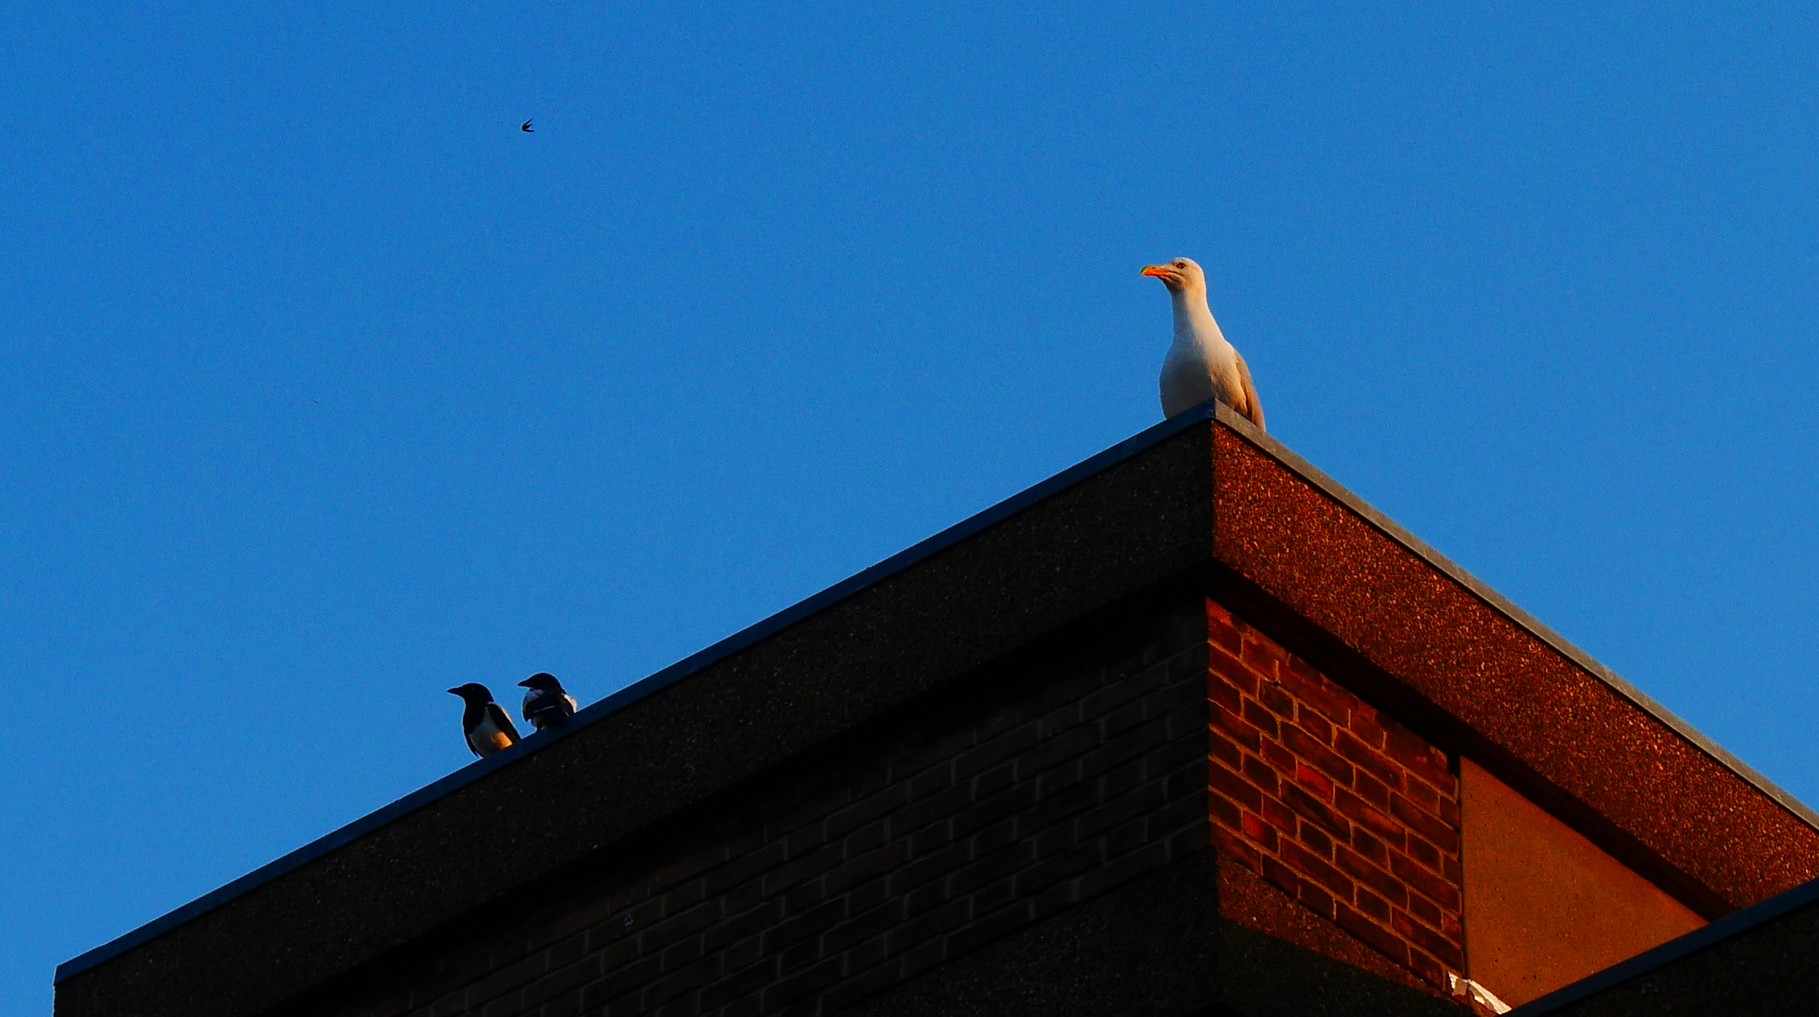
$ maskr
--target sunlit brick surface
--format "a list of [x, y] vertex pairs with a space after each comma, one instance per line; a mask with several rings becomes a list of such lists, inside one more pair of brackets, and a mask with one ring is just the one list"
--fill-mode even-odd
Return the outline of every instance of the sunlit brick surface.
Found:
[[1211, 804], [1216, 843], [1319, 915], [1333, 921], [1434, 986], [1445, 987], [1446, 970], [1463, 971], [1459, 783], [1446, 755], [1388, 718], [1216, 604], [1208, 602]]

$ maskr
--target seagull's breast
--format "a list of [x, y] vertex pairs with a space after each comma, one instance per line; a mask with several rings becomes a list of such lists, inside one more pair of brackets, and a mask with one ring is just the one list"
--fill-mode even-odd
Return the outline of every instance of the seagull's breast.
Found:
[[1231, 406], [1243, 400], [1235, 353], [1228, 344], [1221, 342], [1218, 348], [1209, 351], [1206, 344], [1176, 340], [1171, 346], [1165, 358], [1159, 379], [1160, 393], [1165, 416], [1172, 416], [1214, 398]]

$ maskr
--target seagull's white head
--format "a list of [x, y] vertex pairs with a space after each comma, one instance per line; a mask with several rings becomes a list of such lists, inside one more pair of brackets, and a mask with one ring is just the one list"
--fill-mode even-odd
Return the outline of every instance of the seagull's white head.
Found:
[[1171, 293], [1206, 295], [1205, 273], [1194, 260], [1182, 257], [1164, 264], [1144, 266], [1141, 275], [1159, 278]]

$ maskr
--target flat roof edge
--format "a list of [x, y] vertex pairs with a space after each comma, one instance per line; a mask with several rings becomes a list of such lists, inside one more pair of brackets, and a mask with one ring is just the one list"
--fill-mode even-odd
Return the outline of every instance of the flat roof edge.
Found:
[[1369, 504], [1353, 492], [1222, 403], [1217, 405], [1215, 418], [1267, 454], [1286, 465], [1328, 495], [1459, 584], [1496, 611], [1504, 615], [1566, 657], [1809, 825], [1819, 831], [1819, 814], [1623, 678]]
[[1021, 512], [1215, 417], [1212, 403], [1207, 402], [1150, 427], [816, 593], [583, 708], [561, 729], [531, 733], [518, 748], [480, 759], [245, 874], [126, 933], [58, 965], [52, 984], [61, 984], [363, 837], [597, 722], [920, 563]]

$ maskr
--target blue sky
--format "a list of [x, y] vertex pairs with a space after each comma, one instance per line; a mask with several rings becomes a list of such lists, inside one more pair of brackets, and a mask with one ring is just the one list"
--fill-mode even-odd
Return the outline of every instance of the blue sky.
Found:
[[404, 4], [357, 14], [242, 3], [213, 6], [19, 5], [0, 11], [0, 99], [13, 116], [0, 163], [0, 675], [15, 712], [0, 767], [12, 819], [0, 850], [0, 1015], [48, 1013], [53, 967], [466, 763], [451, 685], [553, 671], [588, 703], [1154, 423], [1169, 304], [1143, 263], [1186, 254], [1207, 266], [1214, 313], [1252, 366], [1274, 435], [1803, 799], [1819, 802], [1816, 675], [1819, 316], [1819, 15], [1677, 4], [1526, 10], [1134, 9], [916, 13], [847, 4], [744, 12]]

